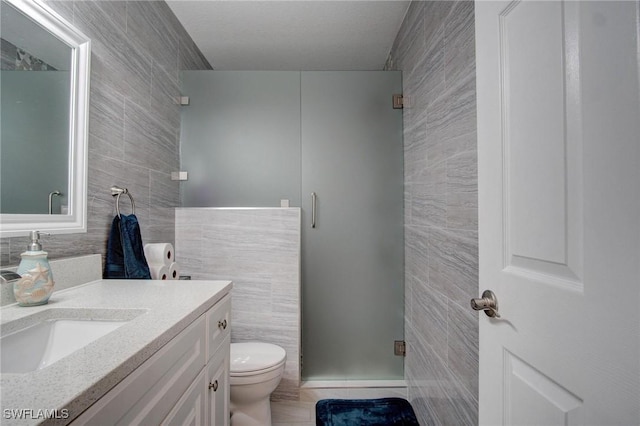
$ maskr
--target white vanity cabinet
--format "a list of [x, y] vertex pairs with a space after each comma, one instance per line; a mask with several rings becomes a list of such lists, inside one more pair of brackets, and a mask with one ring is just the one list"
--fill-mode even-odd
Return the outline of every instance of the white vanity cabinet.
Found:
[[229, 367], [230, 345], [230, 297], [228, 294], [192, 323], [72, 422], [72, 426], [85, 425], [146, 424], [227, 426], [229, 422]]

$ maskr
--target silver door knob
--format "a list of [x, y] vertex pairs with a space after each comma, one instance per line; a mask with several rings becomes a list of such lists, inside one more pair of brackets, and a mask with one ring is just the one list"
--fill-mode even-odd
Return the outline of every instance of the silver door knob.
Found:
[[471, 308], [477, 311], [484, 311], [487, 316], [494, 318], [500, 318], [498, 311], [498, 306], [497, 299], [494, 293], [490, 290], [485, 290], [482, 295], [482, 298], [475, 298], [470, 301]]

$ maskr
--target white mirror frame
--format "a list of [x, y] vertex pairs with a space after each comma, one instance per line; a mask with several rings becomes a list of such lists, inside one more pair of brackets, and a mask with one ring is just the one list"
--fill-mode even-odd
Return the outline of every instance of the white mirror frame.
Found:
[[0, 214], [0, 237], [27, 236], [29, 231], [36, 230], [55, 234], [87, 232], [87, 151], [91, 41], [71, 24], [39, 0], [3, 0], [13, 6], [69, 46], [72, 52], [69, 134], [69, 162], [68, 215], [26, 214]]

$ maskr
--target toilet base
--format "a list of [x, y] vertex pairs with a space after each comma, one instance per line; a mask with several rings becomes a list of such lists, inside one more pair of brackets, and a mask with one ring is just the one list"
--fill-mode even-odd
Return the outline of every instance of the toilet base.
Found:
[[262, 400], [249, 404], [245, 404], [243, 405], [231, 403], [230, 412], [231, 410], [231, 426], [271, 426], [271, 405], [268, 397]]

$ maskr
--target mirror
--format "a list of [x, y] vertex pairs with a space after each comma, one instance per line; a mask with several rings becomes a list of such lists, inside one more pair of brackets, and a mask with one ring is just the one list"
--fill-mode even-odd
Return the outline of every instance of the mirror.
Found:
[[86, 177], [88, 97], [90, 52], [90, 40], [47, 6], [37, 0], [2, 0], [0, 8], [1, 21], [0, 30], [1, 54], [0, 79], [1, 90], [0, 151], [0, 237], [23, 236], [30, 230], [58, 233], [86, 232]]

